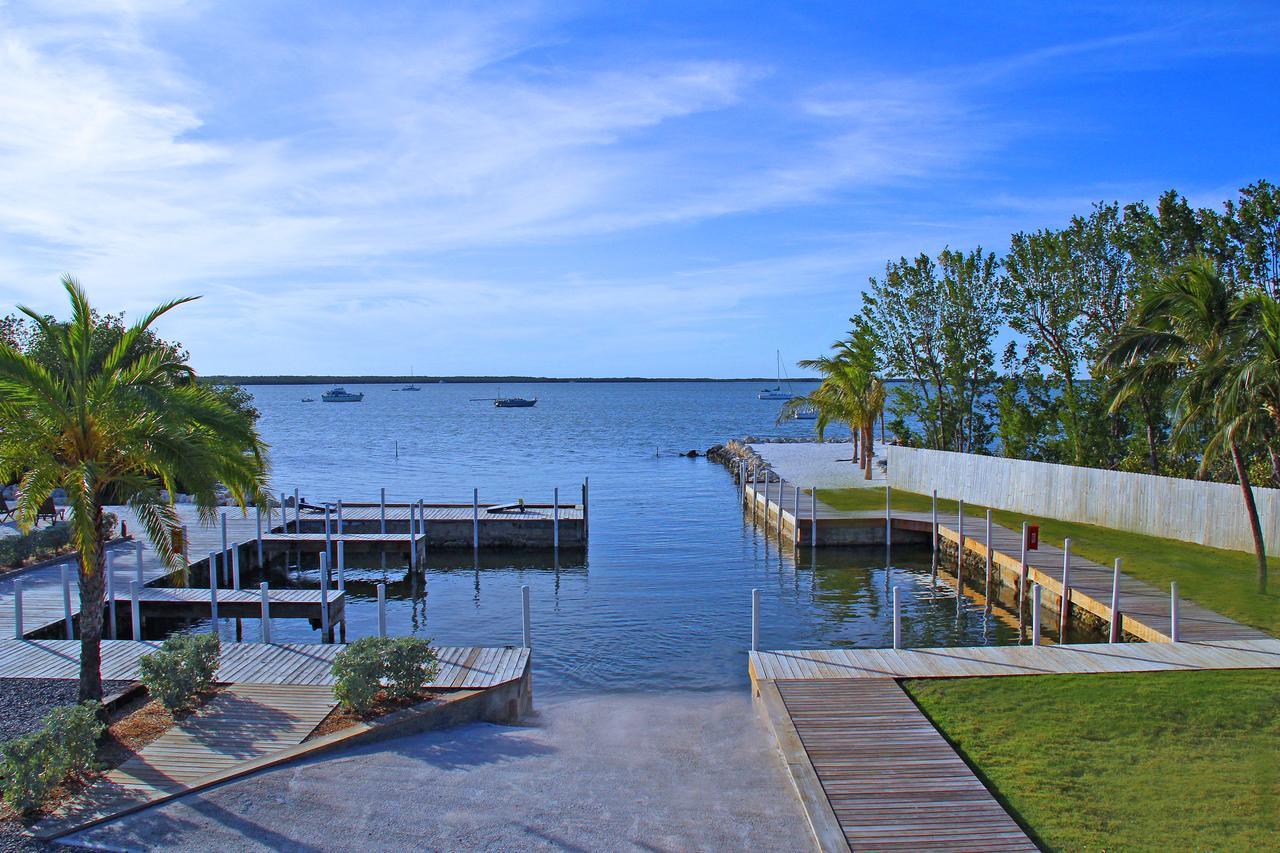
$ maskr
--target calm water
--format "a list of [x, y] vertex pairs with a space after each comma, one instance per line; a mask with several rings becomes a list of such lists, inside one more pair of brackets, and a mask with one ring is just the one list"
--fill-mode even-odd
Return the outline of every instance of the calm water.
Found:
[[[483, 554], [477, 567], [470, 552], [434, 552], [425, 578], [413, 576], [403, 564], [348, 569], [348, 638], [376, 632], [375, 583], [387, 581], [392, 632], [417, 633], [451, 646], [520, 643], [520, 586], [531, 586], [536, 676], [540, 690], [719, 688], [745, 684], [752, 587], [762, 589], [761, 645], [767, 649], [891, 644], [890, 582], [905, 588], [904, 640], [914, 646], [1017, 642], [1007, 625], [972, 609], [957, 620], [954, 598], [929, 593], [927, 553], [894, 552], [895, 568], [885, 569], [883, 549], [782, 553], [743, 520], [730, 476], [721, 466], [675, 455], [740, 435], [810, 435], [813, 422], [773, 423], [780, 403], [757, 400], [754, 383], [700, 383], [507, 385], [501, 393], [539, 397], [533, 409], [502, 410], [470, 399], [497, 396], [497, 386], [427, 384], [416, 394], [388, 386], [350, 387], [367, 393], [363, 404], [300, 403], [324, 388], [254, 386], [262, 433], [271, 446], [274, 492], [300, 490], [309, 500], [374, 500], [385, 485], [389, 498], [469, 501], [474, 486], [486, 500], [548, 501], [557, 486], [564, 501], [576, 500], [584, 476], [591, 479], [591, 543], [586, 555], [569, 551], [557, 568], [551, 553]], [[303, 620], [275, 620], [274, 640], [317, 642], [320, 635]], [[288, 571], [292, 585], [316, 586], [314, 565]], [[247, 619], [242, 628], [246, 639], [258, 639], [259, 625]]]

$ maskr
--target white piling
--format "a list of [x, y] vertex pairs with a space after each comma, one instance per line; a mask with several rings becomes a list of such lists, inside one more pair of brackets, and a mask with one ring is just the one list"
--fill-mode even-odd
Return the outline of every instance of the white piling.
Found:
[[931, 542], [932, 550], [936, 553], [938, 549], [938, 520], [937, 497], [936, 489], [932, 491], [932, 521], [931, 534], [932, 532]]
[[386, 489], [384, 487], [380, 489], [380, 533], [384, 535], [386, 534]]
[[378, 636], [383, 637], [387, 636], [386, 592], [386, 587], [385, 583], [379, 583], [376, 587], [377, 592], [378, 612]]
[[885, 490], [885, 538], [886, 536], [885, 563], [887, 567], [891, 564], [891, 491], [890, 486], [886, 483]]
[[1110, 605], [1111, 613], [1109, 631], [1109, 643], [1119, 643], [1120, 637], [1119, 586], [1121, 571], [1121, 558], [1116, 558], [1114, 562], [1113, 577], [1113, 586]]
[[221, 543], [220, 562], [218, 575], [219, 580], [229, 574], [229, 567], [227, 564], [228, 545], [227, 526], [227, 514], [225, 511], [221, 513]]
[[984, 599], [985, 599], [984, 610], [988, 613], [992, 611], [991, 598], [991, 578], [993, 567], [992, 522], [992, 510], [987, 508], [985, 518], [985, 549], [986, 553], [985, 564]]
[[336, 503], [337, 523], [337, 533], [340, 538], [344, 532], [343, 507], [343, 503], [341, 499], [338, 499]]
[[[259, 584], [261, 611], [261, 623], [262, 643], [269, 644], [272, 642], [271, 637], [271, 625], [270, 608], [269, 587], [268, 583], [264, 581]], [[282, 505], [282, 515], [283, 513], [283, 503]]]
[[240, 558], [240, 549], [238, 545], [231, 550], [232, 578], [232, 590], [238, 590], [241, 588], [240, 577], [241, 573]]
[[214, 568], [216, 564], [216, 554], [212, 552], [209, 554], [210, 576], [210, 594], [211, 616], [211, 633], [218, 634], [218, 581]]
[[756, 652], [759, 648], [760, 599], [760, 590], [754, 587], [751, 592], [752, 611], [751, 622], [751, 650]]
[[1178, 583], [1175, 581], [1171, 582], [1170, 605], [1170, 640], [1175, 643], [1179, 642], [1178, 607]]
[[65, 563], [61, 567], [61, 575], [63, 598], [63, 603], [65, 628], [66, 640], [74, 639], [74, 625], [72, 612], [70, 579], [69, 568]]
[[585, 477], [583, 482], [582, 493], [583, 529], [584, 543], [585, 546], [589, 533], [589, 477]]
[[20, 578], [14, 580], [14, 617], [15, 639], [21, 640], [24, 638], [23, 613], [23, 597], [22, 580]]
[[300, 491], [296, 486], [294, 490], [295, 524], [296, 532], [301, 532], [300, 521]]
[[1061, 585], [1062, 589], [1059, 625], [1059, 643], [1065, 643], [1069, 625], [1070, 603], [1070, 573], [1071, 539], [1064, 539], [1063, 552], [1063, 568]]
[[784, 484], [783, 479], [779, 475], [778, 482], [777, 514], [776, 529], [776, 535], [779, 541], [779, 545], [781, 545], [782, 535], [783, 513], [783, 507], [782, 502], [784, 491]]
[[114, 582], [115, 577], [114, 554], [109, 551], [106, 555], [106, 596], [108, 604], [108, 637], [113, 640], [117, 639], [117, 616], [116, 612]]
[[345, 591], [345, 542], [340, 540], [337, 545], [338, 590]]
[[560, 542], [559, 529], [559, 506], [558, 487], [553, 490], [553, 548], [558, 551]]
[[409, 531], [409, 559], [411, 571], [417, 571], [417, 550], [416, 546], [417, 534], [417, 520], [416, 505], [411, 502], [408, 507], [409, 511], [408, 527]]
[[816, 535], [817, 519], [816, 508], [816, 486], [812, 486], [810, 492], [810, 525], [811, 529], [810, 542], [811, 547], [816, 549], [817, 538]]
[[964, 505], [962, 500], [958, 500], [957, 531], [957, 569], [956, 573], [957, 583], [957, 613], [961, 608], [961, 600], [963, 596], [963, 559], [965, 550], [964, 519]]
[[141, 585], [136, 581], [130, 581], [131, 609], [132, 639], [137, 640], [142, 640], [142, 620], [140, 606], [140, 589]]
[[330, 618], [328, 604], [329, 582], [329, 562], [327, 553], [321, 553], [320, 558], [320, 582], [322, 642], [329, 642], [330, 630]]
[[473, 549], [478, 551], [479, 543], [479, 515], [478, 492], [478, 487], [473, 490]]
[[793, 504], [792, 508], [793, 512], [793, 548], [798, 548], [800, 543], [799, 526], [799, 514], [800, 490], [798, 486], [793, 483]]
[[331, 516], [331, 508], [330, 504], [326, 502], [324, 508], [325, 546], [325, 555], [328, 559], [332, 554], [332, 539]]
[[522, 616], [523, 638], [523, 647], [526, 649], [532, 649], [531, 623], [530, 589], [528, 585], [521, 586], [522, 596]]
[[1041, 585], [1037, 583], [1032, 585], [1032, 631], [1031, 642], [1032, 646], [1040, 646], [1041, 624]]
[[893, 589], [892, 607], [893, 611], [893, 647], [896, 651], [901, 648], [901, 616], [899, 586], [895, 585]]

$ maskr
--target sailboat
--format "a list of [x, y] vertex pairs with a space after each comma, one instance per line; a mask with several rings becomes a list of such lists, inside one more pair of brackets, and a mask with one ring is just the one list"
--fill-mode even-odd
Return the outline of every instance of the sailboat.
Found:
[[410, 384], [404, 386], [399, 390], [404, 391], [421, 391], [420, 387], [413, 382], [413, 367], [411, 366], [410, 378], [411, 378]]
[[[781, 359], [780, 350], [776, 351], [777, 369], [777, 385], [771, 389], [767, 388], [763, 390], [757, 395], [759, 400], [789, 400], [796, 396], [792, 391], [782, 391], [782, 383], [783, 371]], [[790, 390], [790, 383], [788, 379], [787, 384]]]

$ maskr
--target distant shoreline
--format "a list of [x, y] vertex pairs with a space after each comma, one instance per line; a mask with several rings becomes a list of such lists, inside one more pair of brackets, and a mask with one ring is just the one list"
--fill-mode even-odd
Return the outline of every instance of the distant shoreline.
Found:
[[[567, 378], [520, 376], [259, 376], [205, 375], [199, 377], [200, 381], [211, 384], [258, 385], [349, 385], [378, 384], [472, 384], [593, 383], [693, 383], [720, 382], [778, 384], [775, 378], [706, 378], [580, 377]], [[820, 380], [808, 378], [791, 378], [790, 382], [815, 382]]]

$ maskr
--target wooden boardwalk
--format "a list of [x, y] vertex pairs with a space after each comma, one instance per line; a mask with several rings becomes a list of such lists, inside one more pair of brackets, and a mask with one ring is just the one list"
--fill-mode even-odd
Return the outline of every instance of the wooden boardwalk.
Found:
[[200, 786], [203, 779], [221, 774], [241, 764], [270, 755], [302, 742], [338, 704], [328, 686], [238, 684], [224, 688], [219, 694], [89, 788], [66, 809], [35, 826], [35, 835], [46, 838], [56, 837], [88, 824], [110, 818]]
[[833, 682], [793, 681], [770, 683], [761, 689], [760, 703], [784, 753], [817, 840], [823, 850], [876, 850], [1033, 851], [1037, 848], [896, 683], [888, 678]]
[[[220, 683], [308, 685], [330, 686], [334, 683], [331, 668], [334, 657], [343, 649], [344, 645], [224, 643], [217, 679]], [[529, 649], [510, 647], [439, 647], [440, 671], [428, 686], [441, 689], [490, 687], [521, 677], [529, 664]], [[79, 640], [2, 640], [0, 644], [0, 678], [77, 678], [79, 671]], [[160, 649], [160, 641], [103, 641], [101, 671], [104, 680], [138, 680], [138, 658]]]

